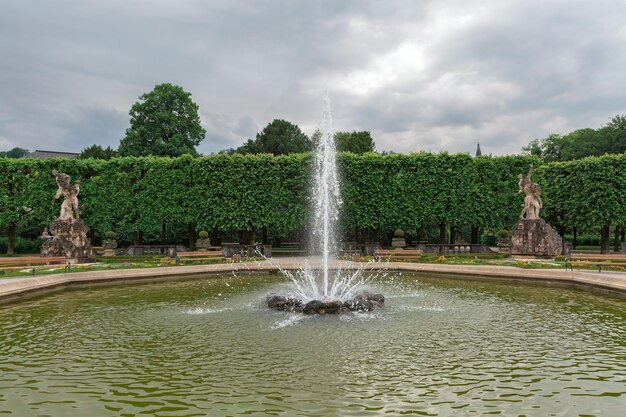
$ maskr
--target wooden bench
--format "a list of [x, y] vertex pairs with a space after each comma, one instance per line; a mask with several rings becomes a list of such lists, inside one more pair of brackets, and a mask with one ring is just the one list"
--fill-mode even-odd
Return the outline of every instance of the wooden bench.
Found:
[[[176, 259], [176, 264], [179, 265], [185, 261], [212, 261], [217, 260], [221, 262], [225, 259], [222, 252], [221, 247], [210, 247], [212, 250], [191, 252], [177, 252]], [[220, 250], [215, 250], [217, 248]]]
[[374, 257], [380, 260], [407, 260], [411, 261], [420, 260], [423, 252], [422, 250], [389, 250], [377, 249], [374, 253]]
[[283, 242], [277, 247], [273, 247], [272, 252], [276, 255], [306, 255], [308, 251], [305, 249], [301, 249], [300, 242]]
[[569, 258], [565, 258], [565, 269], [569, 269], [573, 271], [574, 266], [594, 266], [598, 267], [598, 271], [601, 272], [603, 267], [626, 267], [626, 255], [622, 254], [572, 254]]
[[60, 265], [67, 269], [66, 261], [66, 257], [60, 256], [62, 257], [22, 257], [0, 258], [0, 271], [7, 271], [25, 269], [32, 269], [34, 276], [35, 269], [48, 267], [52, 265]]

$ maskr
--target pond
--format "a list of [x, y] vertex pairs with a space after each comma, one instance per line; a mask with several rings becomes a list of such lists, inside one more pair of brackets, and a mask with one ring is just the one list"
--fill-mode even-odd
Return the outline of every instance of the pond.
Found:
[[235, 416], [239, 415], [330, 416], [368, 416], [410, 414], [434, 416], [622, 416], [626, 407], [626, 299], [560, 287], [491, 281], [472, 281], [390, 273], [372, 285], [386, 296], [385, 307], [374, 312], [329, 316], [309, 316], [272, 311], [264, 303], [267, 293], [284, 291], [285, 281], [280, 275], [230, 275], [191, 280], [91, 288], [56, 293], [0, 307], [0, 415], [27, 416]]

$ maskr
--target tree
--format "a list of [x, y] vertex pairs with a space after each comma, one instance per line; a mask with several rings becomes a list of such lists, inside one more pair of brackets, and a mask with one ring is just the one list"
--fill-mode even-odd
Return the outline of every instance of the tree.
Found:
[[269, 153], [276, 155], [307, 152], [313, 150], [313, 142], [302, 132], [298, 126], [284, 120], [276, 119], [270, 123], [259, 133], [257, 133], [255, 141], [248, 139], [241, 147], [237, 148], [237, 153], [244, 154], [250, 154]]
[[357, 154], [362, 154], [368, 152], [375, 152], [375, 144], [369, 131], [362, 131], [358, 132], [354, 131], [352, 132], [337, 132], [335, 135], [335, 139], [337, 151], [351, 152]]
[[25, 149], [17, 147], [5, 152], [0, 152], [0, 157], [4, 157], [13, 159], [17, 159], [25, 157], [29, 152]]
[[180, 87], [167, 83], [156, 85], [152, 91], [141, 96], [139, 101], [132, 106], [129, 113], [131, 117], [130, 122], [131, 126], [126, 132], [126, 136], [122, 139], [118, 150], [121, 156], [180, 156], [184, 154], [197, 155], [196, 148], [204, 138], [206, 131], [202, 128], [198, 114], [198, 106], [191, 99], [191, 94], [186, 92]]
[[617, 115], [606, 125], [600, 129], [600, 133], [605, 139], [607, 153], [617, 154], [626, 152], [626, 116], [622, 115]]
[[616, 116], [606, 125], [597, 130], [589, 128], [579, 129], [564, 135], [552, 134], [543, 139], [536, 139], [530, 142], [527, 146], [523, 147], [524, 151], [532, 155], [541, 157], [545, 162], [563, 161], [567, 161], [584, 158], [590, 156], [601, 156], [605, 154], [617, 154], [626, 152], [626, 116]]
[[98, 159], [109, 160], [113, 157], [119, 156], [117, 152], [109, 146], [105, 149], [101, 146], [95, 144], [82, 150], [78, 158], [85, 159], [91, 158], [94, 159]]
[[46, 189], [54, 184], [54, 180], [50, 174], [49, 168], [51, 164], [50, 160], [28, 159], [5, 159], [0, 161], [0, 228], [6, 230], [7, 242], [7, 254], [11, 255], [15, 253], [15, 245], [17, 234], [20, 228], [25, 226], [35, 218], [40, 220], [50, 213], [53, 207], [50, 201], [50, 194], [46, 194]]

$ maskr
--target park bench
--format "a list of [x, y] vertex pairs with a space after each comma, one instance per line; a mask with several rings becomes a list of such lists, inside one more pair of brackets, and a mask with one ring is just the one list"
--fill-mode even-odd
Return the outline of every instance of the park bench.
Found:
[[283, 242], [277, 247], [273, 247], [272, 250], [275, 255], [306, 255], [308, 251], [305, 249], [301, 249], [299, 242]]
[[423, 252], [422, 250], [404, 250], [400, 249], [392, 250], [376, 249], [373, 256], [379, 260], [387, 260], [391, 261], [394, 260], [398, 260], [419, 261]]
[[356, 242], [342, 242], [341, 245], [341, 253], [344, 255], [351, 255], [356, 254], [360, 255], [364, 253], [365, 244], [360, 244]]
[[565, 269], [569, 269], [573, 271], [574, 266], [594, 266], [598, 267], [598, 271], [602, 273], [602, 268], [613, 267], [626, 267], [626, 255], [622, 254], [572, 254], [569, 258], [565, 258]]
[[216, 260], [222, 262], [225, 258], [222, 251], [221, 247], [210, 246], [210, 247], [206, 248], [210, 250], [203, 251], [187, 252], [177, 252], [176, 257], [176, 264], [179, 265], [186, 261], [193, 262], [212, 261]]
[[[25, 269], [32, 269], [34, 276], [35, 269], [48, 267], [52, 265], [65, 264], [66, 262], [66, 258], [62, 256], [60, 257], [22, 257], [0, 258], [0, 271], [5, 271]], [[68, 267], [64, 265], [66, 269]]]

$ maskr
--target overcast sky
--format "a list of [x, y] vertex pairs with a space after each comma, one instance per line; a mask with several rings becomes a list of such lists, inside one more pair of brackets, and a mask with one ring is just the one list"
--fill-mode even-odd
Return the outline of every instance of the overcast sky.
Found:
[[93, 143], [116, 148], [129, 125], [128, 111], [141, 94], [166, 81], [183, 87], [200, 107], [201, 120], [208, 133], [198, 150], [203, 154], [241, 145], [275, 118], [287, 119], [311, 135], [321, 120], [322, 99], [328, 94], [334, 106], [335, 130], [371, 130], [378, 150], [474, 152], [478, 138], [484, 153], [517, 154], [530, 140], [586, 127], [599, 128], [617, 114], [626, 114], [626, 0], [516, 0], [351, 1], [125, 0], [0, 0], [0, 151], [16, 147], [78, 152]]

